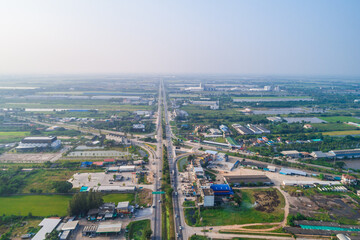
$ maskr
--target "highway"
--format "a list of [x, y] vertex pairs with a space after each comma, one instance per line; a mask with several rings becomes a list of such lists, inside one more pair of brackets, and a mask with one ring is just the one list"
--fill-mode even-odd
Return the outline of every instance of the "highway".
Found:
[[182, 215], [180, 211], [181, 210], [178, 195], [177, 193], [178, 185], [177, 177], [178, 173], [176, 166], [176, 161], [174, 161], [174, 160], [176, 156], [173, 146], [172, 141], [172, 133], [169, 120], [169, 116], [167, 106], [166, 96], [165, 92], [165, 88], [162, 81], [163, 99], [165, 116], [166, 134], [166, 143], [168, 155], [168, 159], [169, 163], [171, 184], [174, 190], [173, 193], [173, 204], [174, 214], [175, 230], [176, 238], [179, 239], [187, 239], [184, 235], [183, 230], [182, 230], [184, 226], [182, 226]]

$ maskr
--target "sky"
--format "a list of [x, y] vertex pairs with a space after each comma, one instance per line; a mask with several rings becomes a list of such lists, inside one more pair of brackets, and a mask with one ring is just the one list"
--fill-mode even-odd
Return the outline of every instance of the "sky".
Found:
[[279, 74], [302, 75], [360, 75], [360, 1], [356, 0], [315, 0], [251, 0], [247, 1], [233, 0], [99, 0], [0, 0], [0, 74], [83, 74], [114, 73], [229, 74]]

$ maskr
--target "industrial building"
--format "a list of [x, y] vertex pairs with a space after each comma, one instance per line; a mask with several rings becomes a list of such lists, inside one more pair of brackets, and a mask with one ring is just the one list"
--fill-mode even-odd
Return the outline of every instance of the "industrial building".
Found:
[[265, 185], [269, 185], [273, 184], [271, 180], [266, 176], [264, 175], [226, 175], [228, 176], [224, 176], [224, 179], [225, 183], [229, 184], [233, 184], [234, 186], [238, 186], [252, 184], [256, 184], [261, 183]]
[[129, 209], [129, 202], [127, 201], [123, 201], [125, 202], [119, 202], [116, 208], [117, 213], [120, 214], [129, 214], [131, 213]]
[[227, 136], [230, 135], [230, 131], [228, 127], [225, 125], [220, 125], [219, 128], [223, 133], [226, 137]]
[[45, 150], [55, 150], [60, 148], [61, 146], [61, 141], [56, 138], [58, 137], [54, 136], [51, 136], [47, 137], [27, 137], [22, 140], [21, 141], [19, 145], [16, 149], [18, 151], [26, 151]]

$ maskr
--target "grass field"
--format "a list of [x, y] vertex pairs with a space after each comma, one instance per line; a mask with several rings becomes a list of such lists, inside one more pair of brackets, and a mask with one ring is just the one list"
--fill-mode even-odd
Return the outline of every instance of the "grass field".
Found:
[[131, 194], [108, 194], [104, 196], [103, 195], [104, 202], [112, 202], [116, 204], [116, 206], [118, 202], [129, 201], [130, 203], [134, 202], [135, 198], [135, 195], [130, 193]]
[[341, 136], [345, 135], [343, 136], [350, 135], [360, 135], [360, 130], [351, 130], [347, 131], [337, 131], [325, 132], [321, 133], [324, 135], [335, 136]]
[[331, 122], [333, 123], [318, 123], [310, 124], [319, 131], [339, 131], [354, 130], [358, 129], [357, 127], [342, 123], [336, 123]]
[[242, 203], [240, 207], [234, 206], [221, 207], [213, 209], [205, 209], [201, 211], [201, 216], [204, 220], [198, 225], [207, 226], [213, 226], [232, 225], [236, 224], [257, 223], [264, 223], [281, 222], [284, 217], [284, 212], [282, 208], [285, 206], [285, 202], [284, 198], [280, 192], [276, 189], [278, 195], [280, 200], [280, 203], [271, 214], [264, 212], [258, 211], [252, 207], [255, 201], [253, 194], [258, 191], [264, 191], [264, 189], [245, 189], [241, 190], [242, 196]]
[[49, 195], [51, 196], [43, 195], [32, 195], [30, 196], [18, 196], [4, 197], [0, 197], [0, 214], [10, 215], [25, 216], [30, 213], [34, 216], [39, 216], [43, 217], [55, 215], [62, 216], [67, 216], [67, 211], [68, 203], [72, 196], [56, 195]]
[[138, 240], [143, 240], [147, 239], [145, 235], [145, 232], [149, 230], [151, 230], [150, 220], [146, 219], [148, 220], [143, 220], [131, 222], [127, 227], [129, 231], [129, 238], [127, 239]]
[[0, 132], [0, 143], [8, 143], [12, 142], [19, 141], [26, 136], [30, 135], [29, 134], [29, 132]]
[[360, 123], [360, 119], [354, 117], [346, 116], [334, 116], [332, 117], [318, 117], [321, 119], [330, 123], [333, 122], [339, 122], [337, 121], [344, 122], [353, 122]]
[[[66, 216], [69, 200], [73, 197], [70, 195], [30, 195], [28, 196], [20, 196], [0, 197], [0, 214], [11, 215], [23, 216], [27, 216], [31, 212], [33, 216], [39, 216], [43, 217], [56, 215], [59, 216]], [[115, 202], [116, 204], [121, 201], [125, 201], [134, 202], [134, 194], [109, 194], [103, 196], [104, 202]]]
[[233, 99], [299, 99], [297, 98], [302, 99], [308, 99], [312, 97], [308, 96], [279, 96], [263, 97], [240, 97], [232, 96]]
[[180, 172], [183, 172], [186, 167], [188, 164], [187, 157], [186, 157], [179, 159], [177, 163], [178, 164], [178, 168]]

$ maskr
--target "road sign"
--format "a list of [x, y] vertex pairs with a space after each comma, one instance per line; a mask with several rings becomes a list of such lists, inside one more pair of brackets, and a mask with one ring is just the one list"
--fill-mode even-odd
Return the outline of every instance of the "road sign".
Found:
[[165, 194], [165, 192], [163, 191], [159, 191], [155, 192], [152, 192], [152, 194]]

